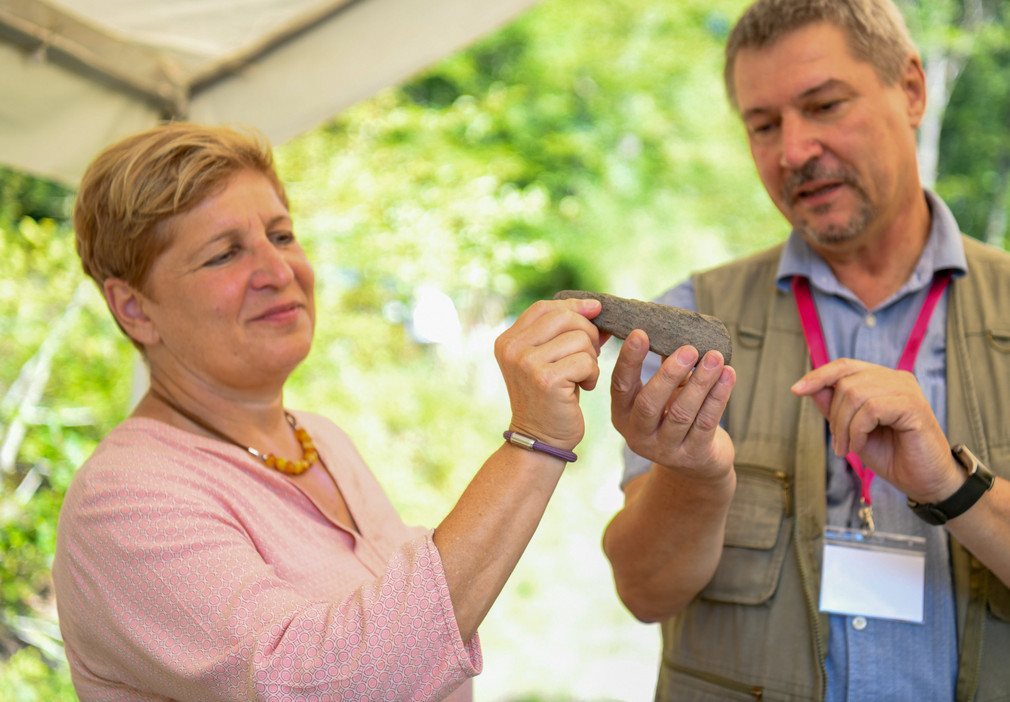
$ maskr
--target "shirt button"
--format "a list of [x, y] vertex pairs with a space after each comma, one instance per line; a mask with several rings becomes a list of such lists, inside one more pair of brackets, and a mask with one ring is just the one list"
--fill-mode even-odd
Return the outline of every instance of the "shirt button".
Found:
[[865, 324], [868, 328], [875, 328], [877, 321], [876, 317], [872, 314], [867, 314], [864, 320]]
[[865, 629], [868, 623], [866, 618], [862, 616], [856, 616], [852, 621], [852, 626], [856, 631], [861, 631]]

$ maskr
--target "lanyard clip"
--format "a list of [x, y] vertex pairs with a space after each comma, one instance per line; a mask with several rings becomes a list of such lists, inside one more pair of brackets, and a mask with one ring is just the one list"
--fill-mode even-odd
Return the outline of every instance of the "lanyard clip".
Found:
[[872, 537], [875, 531], [875, 526], [872, 511], [872, 507], [866, 500], [861, 498], [861, 505], [858, 513], [862, 526], [862, 532], [865, 537]]

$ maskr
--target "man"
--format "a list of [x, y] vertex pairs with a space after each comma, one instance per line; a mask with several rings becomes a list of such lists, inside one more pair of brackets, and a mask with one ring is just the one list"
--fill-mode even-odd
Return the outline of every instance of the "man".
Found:
[[962, 237], [948, 207], [919, 183], [915, 135], [927, 101], [922, 63], [891, 0], [758, 0], [743, 15], [728, 39], [725, 79], [730, 101], [743, 119], [755, 164], [768, 194], [794, 229], [785, 244], [694, 277], [662, 297], [662, 301], [721, 317], [734, 339], [733, 368], [714, 351], [701, 358], [688, 346], [659, 363], [639, 330], [626, 339], [612, 376], [613, 421], [628, 443], [624, 483], [625, 505], [608, 526], [603, 540], [620, 597], [638, 619], [663, 623], [664, 652], [657, 692], [658, 700], [1004, 700], [1010, 687], [1010, 440], [1010, 356], [1007, 345], [1010, 256]]

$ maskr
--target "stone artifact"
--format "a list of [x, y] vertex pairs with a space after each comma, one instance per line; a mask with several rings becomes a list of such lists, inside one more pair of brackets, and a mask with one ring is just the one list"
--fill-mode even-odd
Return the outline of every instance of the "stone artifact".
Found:
[[602, 304], [602, 310], [598, 316], [591, 320], [600, 330], [624, 340], [634, 329], [641, 329], [647, 333], [652, 351], [664, 357], [671, 355], [678, 347], [692, 345], [698, 350], [700, 359], [710, 348], [720, 351], [727, 365], [731, 363], [732, 345], [728, 331], [722, 321], [714, 317], [675, 307], [601, 293], [573, 290], [566, 290], [556, 293], [554, 299], [587, 298], [599, 300]]

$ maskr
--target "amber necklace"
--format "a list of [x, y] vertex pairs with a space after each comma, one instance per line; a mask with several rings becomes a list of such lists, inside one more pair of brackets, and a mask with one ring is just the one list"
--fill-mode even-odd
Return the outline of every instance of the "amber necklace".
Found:
[[268, 467], [289, 475], [299, 475], [305, 472], [320, 457], [308, 432], [303, 428], [299, 426], [294, 416], [285, 410], [284, 413], [287, 421], [294, 431], [303, 453], [302, 459], [297, 461], [291, 461], [277, 456], [272, 453], [265, 454], [251, 447], [246, 446], [211, 426], [195, 415], [186, 410], [152, 387], [148, 391], [156, 398], [193, 423], [219, 438], [237, 446], [245, 450], [260, 460]]

